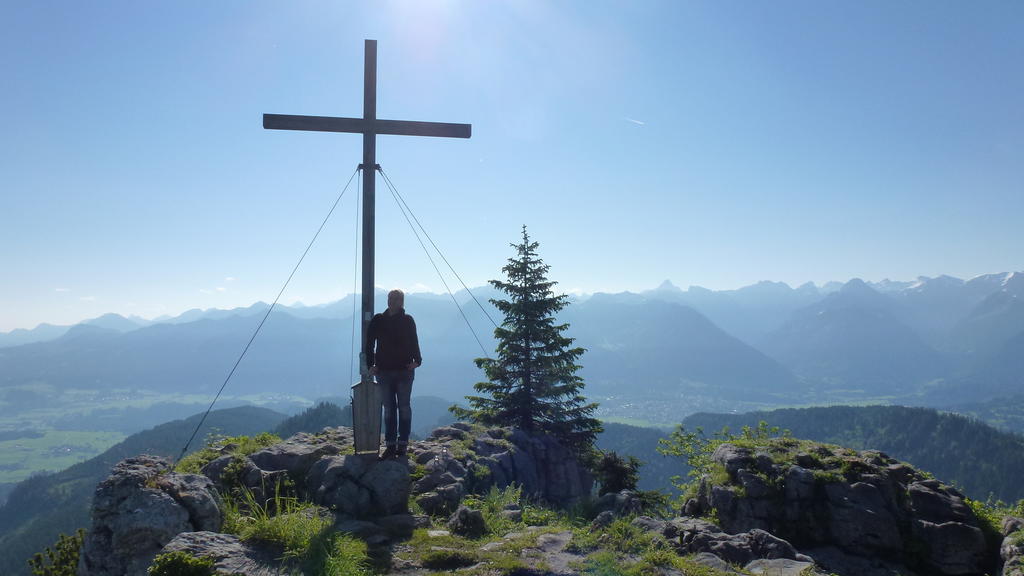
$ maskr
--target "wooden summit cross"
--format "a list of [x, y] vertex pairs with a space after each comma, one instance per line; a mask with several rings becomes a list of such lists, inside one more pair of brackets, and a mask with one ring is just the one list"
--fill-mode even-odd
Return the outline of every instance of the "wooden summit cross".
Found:
[[[377, 134], [467, 138], [471, 137], [471, 124], [461, 124], [388, 120], [378, 119], [376, 115], [376, 67], [377, 41], [365, 39], [363, 118], [353, 118], [268, 114], [263, 114], [263, 128], [270, 129], [363, 133], [363, 219], [361, 338], [360, 359], [361, 381], [353, 386], [353, 422], [356, 452], [375, 452], [379, 449], [380, 433], [381, 396], [373, 384], [364, 353], [368, 326], [373, 315], [374, 297], [374, 237], [376, 154], [376, 138]], [[367, 169], [371, 171], [370, 175], [364, 175]]]

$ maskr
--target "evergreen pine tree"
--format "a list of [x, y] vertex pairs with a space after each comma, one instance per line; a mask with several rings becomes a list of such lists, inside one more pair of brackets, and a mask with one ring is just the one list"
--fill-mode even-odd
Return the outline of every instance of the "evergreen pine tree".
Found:
[[556, 324], [555, 315], [569, 303], [566, 295], [554, 295], [552, 288], [556, 283], [547, 279], [549, 268], [537, 255], [538, 242], [531, 242], [524, 224], [522, 244], [511, 244], [517, 253], [502, 269], [507, 281], [491, 280], [490, 284], [507, 295], [508, 299], [489, 300], [505, 315], [501, 326], [495, 329], [497, 358], [478, 358], [474, 362], [483, 369], [488, 381], [474, 384], [479, 396], [466, 396], [471, 408], [451, 408], [456, 415], [488, 425], [511, 426], [529, 432], [549, 434], [581, 454], [589, 449], [602, 426], [592, 415], [598, 404], [587, 402], [581, 394], [585, 382], [576, 373], [580, 367], [577, 363], [585, 349], [572, 346], [574, 340], [563, 334], [569, 324]]

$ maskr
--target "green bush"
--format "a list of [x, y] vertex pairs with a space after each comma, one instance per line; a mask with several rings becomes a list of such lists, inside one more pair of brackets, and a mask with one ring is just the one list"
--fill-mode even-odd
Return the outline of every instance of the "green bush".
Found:
[[147, 572], [149, 576], [215, 576], [215, 561], [211, 558], [198, 558], [182, 551], [157, 555]]
[[632, 524], [632, 518], [625, 517], [616, 519], [602, 531], [593, 531], [589, 525], [579, 526], [573, 530], [573, 537], [567, 549], [572, 552], [583, 553], [600, 549], [619, 554], [635, 555], [647, 550], [654, 550], [655, 538], [651, 534]]
[[[797, 443], [790, 436], [788, 430], [780, 432], [779, 427], [771, 427], [762, 420], [756, 428], [743, 426], [739, 435], [732, 434], [727, 426], [708, 439], [701, 427], [697, 427], [694, 432], [687, 432], [683, 425], [678, 425], [668, 438], [659, 440], [658, 452], [664, 455], [684, 458], [691, 469], [688, 476], [697, 478], [716, 471], [711, 457], [717, 447], [726, 443], [732, 443], [742, 447], [755, 448], [766, 445], [773, 439], [789, 444]], [[689, 487], [689, 482], [682, 481], [680, 477], [672, 477], [672, 484], [685, 493]]]
[[654, 490], [647, 491], [638, 491], [637, 495], [640, 501], [642, 512], [647, 515], [658, 517], [668, 517], [674, 514], [674, 509], [670, 495]]
[[468, 470], [468, 474], [466, 478], [466, 489], [470, 492], [478, 492], [491, 485], [493, 478], [490, 468], [477, 462], [472, 462]]
[[635, 457], [629, 456], [625, 459], [612, 450], [607, 452], [601, 452], [594, 466], [594, 470], [599, 486], [599, 494], [617, 493], [623, 490], [636, 490], [639, 479], [639, 469], [643, 463]]
[[978, 520], [983, 534], [990, 552], [998, 553], [1003, 538], [1001, 528], [1002, 521], [1005, 515], [1003, 510], [998, 509], [996, 506], [967, 498], [966, 497], [965, 502], [971, 508]]
[[35, 554], [28, 562], [33, 576], [76, 576], [80, 551], [85, 535], [85, 529], [80, 529], [72, 536], [60, 534], [58, 540], [53, 547], [47, 547], [44, 552]]
[[559, 514], [554, 510], [540, 506], [527, 504], [523, 509], [522, 522], [528, 526], [546, 526], [555, 523], [559, 518]]

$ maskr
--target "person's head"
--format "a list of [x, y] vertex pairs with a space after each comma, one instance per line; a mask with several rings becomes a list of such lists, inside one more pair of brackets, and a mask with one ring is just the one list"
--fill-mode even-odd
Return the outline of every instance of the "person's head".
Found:
[[387, 305], [389, 313], [396, 313], [404, 307], [404, 293], [398, 289], [394, 289], [388, 293]]

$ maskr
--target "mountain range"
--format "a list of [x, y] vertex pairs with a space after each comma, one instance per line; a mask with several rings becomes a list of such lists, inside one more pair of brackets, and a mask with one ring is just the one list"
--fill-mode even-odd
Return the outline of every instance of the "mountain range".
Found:
[[[643, 293], [597, 294], [577, 299], [561, 313], [569, 334], [588, 351], [581, 361], [588, 391], [610, 409], [630, 404], [622, 398], [654, 398], [666, 413], [652, 422], [672, 422], [689, 412], [882, 399], [912, 405], [947, 406], [988, 401], [1017, 393], [1024, 371], [1024, 273], [1000, 273], [964, 280], [943, 276], [910, 282], [869, 283], [856, 279], [840, 284], [792, 288], [782, 283], [764, 282], [732, 291], [712, 291], [697, 287], [682, 290], [668, 283]], [[65, 390], [153, 390], [171, 393], [213, 395], [267, 309], [265, 302], [232, 310], [192, 310], [179, 316], [148, 321], [109, 314], [68, 328], [56, 337], [52, 325], [4, 334], [0, 349], [0, 410], [9, 414], [60, 398]], [[287, 393], [311, 398], [335, 395], [353, 380], [358, 369], [353, 352], [353, 295], [327, 305], [276, 308], [232, 379], [228, 394]], [[471, 361], [494, 351], [492, 320], [502, 319], [492, 305], [476, 306], [465, 291], [454, 296], [463, 306], [465, 321], [448, 296], [409, 293], [406, 309], [417, 318], [425, 361], [415, 384], [420, 392], [458, 401], [482, 376]], [[475, 290], [476, 301], [485, 302], [496, 295], [491, 287]], [[34, 337], [39, 341], [13, 345]]]

